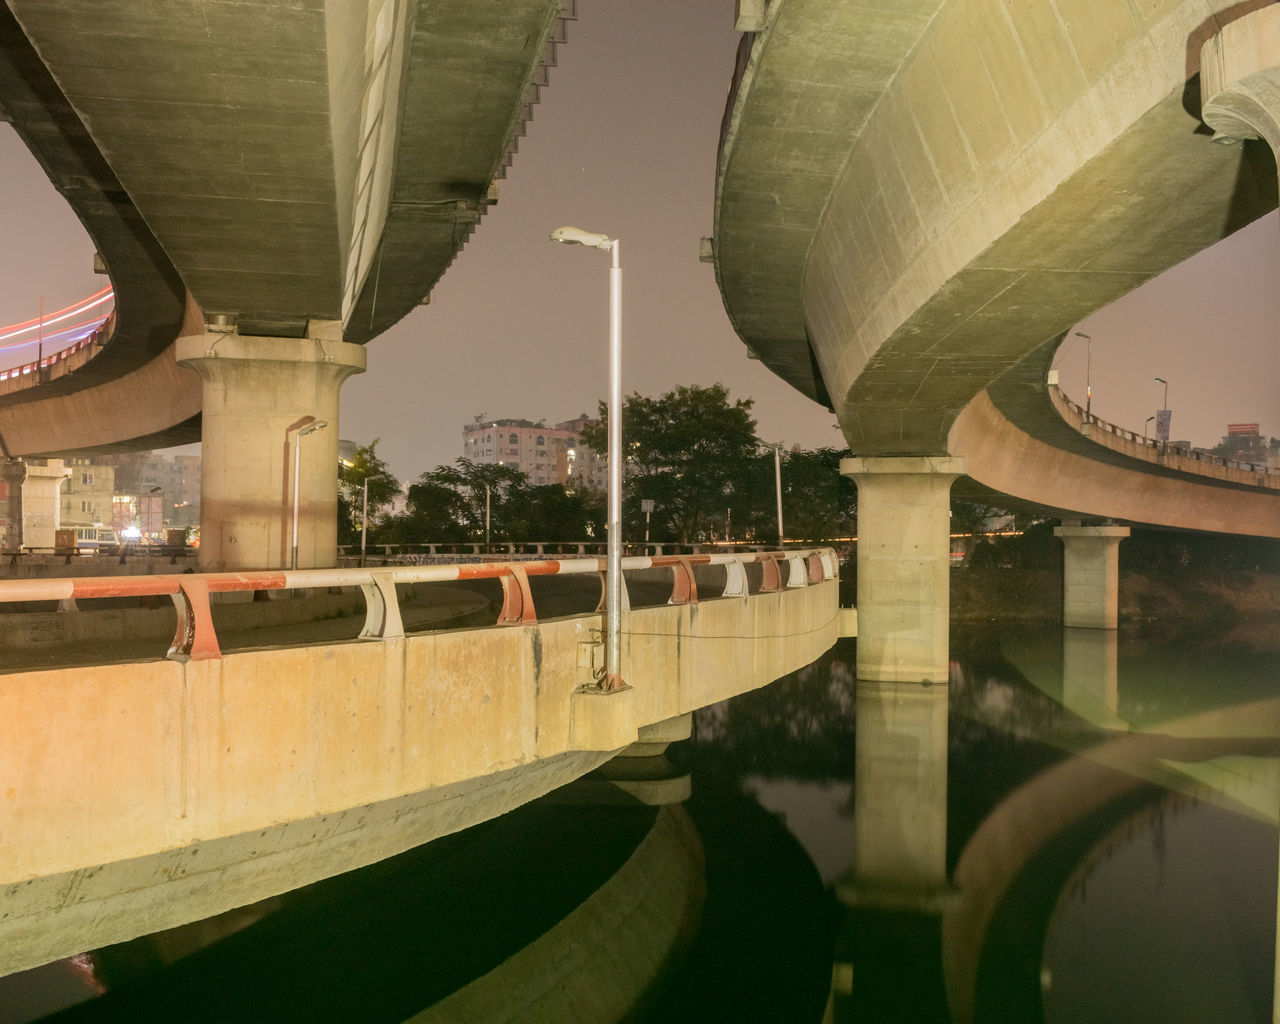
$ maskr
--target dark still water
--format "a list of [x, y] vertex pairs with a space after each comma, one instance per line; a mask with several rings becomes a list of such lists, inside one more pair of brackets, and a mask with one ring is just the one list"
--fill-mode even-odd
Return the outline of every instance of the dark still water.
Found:
[[856, 683], [853, 641], [844, 641], [820, 662], [763, 690], [696, 714], [693, 738], [661, 755], [618, 759], [593, 776], [499, 819], [371, 867], [205, 922], [0, 979], [0, 1023], [123, 1021], [551, 1022], [832, 1024], [845, 1021], [1239, 1024], [1270, 1021], [1274, 967], [1280, 755], [1280, 624], [1222, 636], [1114, 634], [999, 624], [954, 631], [950, 686]]

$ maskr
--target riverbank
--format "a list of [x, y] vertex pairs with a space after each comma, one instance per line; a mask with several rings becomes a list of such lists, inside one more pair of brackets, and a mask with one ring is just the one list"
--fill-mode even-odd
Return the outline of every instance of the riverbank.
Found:
[[[1227, 624], [1249, 620], [1280, 620], [1280, 574], [1245, 570], [1188, 569], [1154, 574], [1121, 568], [1119, 606], [1121, 622], [1145, 622], [1171, 620]], [[1060, 569], [1006, 568], [993, 566], [960, 568], [951, 573], [951, 619], [958, 621], [984, 621], [988, 620], [1041, 621], [1060, 620], [1062, 613], [1062, 582]]]

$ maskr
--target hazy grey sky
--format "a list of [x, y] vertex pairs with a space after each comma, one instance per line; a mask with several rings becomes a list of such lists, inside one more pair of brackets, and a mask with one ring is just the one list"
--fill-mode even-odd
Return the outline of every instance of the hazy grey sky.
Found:
[[[348, 381], [342, 392], [342, 437], [365, 442], [380, 437], [379, 452], [403, 481], [461, 454], [461, 426], [475, 415], [561, 420], [592, 410], [607, 386], [607, 254], [549, 243], [549, 230], [567, 223], [619, 236], [623, 245], [623, 389], [652, 395], [680, 384], [724, 382], [735, 397], [750, 397], [765, 440], [844, 446], [830, 414], [793, 391], [747, 355], [725, 316], [711, 265], [698, 263], [698, 239], [711, 233], [716, 145], [737, 44], [731, 0], [578, 0], [579, 14], [500, 195], [430, 301], [369, 346], [369, 371]], [[1274, 333], [1280, 306], [1280, 227], [1273, 215], [1086, 321], [1080, 328], [1093, 336], [1094, 413], [1140, 431], [1162, 396], [1153, 376], [1169, 378], [1174, 435], [1205, 446], [1216, 442], [1229, 421], [1260, 421], [1264, 433], [1280, 433], [1280, 349]], [[57, 308], [96, 290], [91, 243], [9, 128], [0, 125], [7, 263], [0, 285], [0, 324], [34, 316], [43, 292], [46, 308]], [[1063, 385], [1072, 397], [1084, 398], [1084, 343], [1079, 342], [1060, 357]]]

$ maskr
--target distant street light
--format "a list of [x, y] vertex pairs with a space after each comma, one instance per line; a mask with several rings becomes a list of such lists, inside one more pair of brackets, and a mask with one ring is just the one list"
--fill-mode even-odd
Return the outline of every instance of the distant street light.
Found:
[[620, 671], [621, 587], [621, 473], [622, 457], [621, 434], [621, 276], [619, 239], [566, 226], [553, 230], [550, 235], [551, 241], [600, 249], [611, 253], [610, 288], [610, 378], [608, 401], [608, 502], [606, 600], [606, 654], [605, 677], [601, 684], [603, 690], [621, 689], [625, 686]]
[[1148, 426], [1156, 417], [1153, 415], [1146, 418], [1144, 425], [1144, 443], [1148, 438]]
[[365, 564], [366, 540], [368, 517], [368, 485], [371, 480], [384, 479], [385, 473], [364, 477], [362, 489], [363, 493], [361, 539], [360, 567], [363, 568]]
[[1077, 331], [1075, 335], [1085, 339], [1087, 343], [1086, 374], [1086, 422], [1091, 422], [1091, 353], [1092, 339], [1090, 335]]
[[1163, 378], [1155, 376], [1154, 381], [1164, 385], [1162, 405], [1156, 416], [1156, 424], [1157, 438], [1167, 444], [1170, 440], [1171, 428], [1171, 415], [1168, 405], [1168, 382]]
[[299, 501], [300, 467], [300, 441], [302, 437], [320, 430], [327, 426], [327, 421], [313, 421], [312, 423], [299, 429], [295, 435], [294, 460], [292, 535], [292, 551], [291, 568], [296, 570], [298, 566]]

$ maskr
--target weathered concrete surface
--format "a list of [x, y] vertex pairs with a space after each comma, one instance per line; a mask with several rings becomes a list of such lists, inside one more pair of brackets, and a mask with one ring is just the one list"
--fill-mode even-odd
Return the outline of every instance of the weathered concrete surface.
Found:
[[858, 489], [860, 538], [857, 553], [857, 678], [861, 680], [944, 683], [948, 680], [950, 553], [950, 486], [964, 470], [963, 461], [956, 458], [843, 458], [840, 472], [855, 479]]
[[[339, 389], [348, 376], [366, 369], [366, 349], [338, 340], [336, 328], [332, 336], [295, 340], [204, 333], [179, 339], [174, 350], [179, 362], [198, 373], [203, 384], [200, 564], [208, 570], [291, 567], [295, 509], [299, 568], [336, 566], [339, 421]], [[326, 424], [299, 441], [297, 433], [316, 421]]]
[[638, 738], [639, 729], [760, 686], [812, 661], [837, 639], [837, 584], [834, 580], [772, 594], [632, 611], [624, 621], [623, 668], [632, 689], [610, 696], [577, 691], [589, 678], [597, 617], [566, 619], [530, 626], [229, 654], [218, 660], [140, 662], [6, 676], [0, 701], [0, 892], [0, 971], [8, 972], [229, 909], [382, 858], [485, 819], [579, 776]]
[[[15, 456], [162, 446], [199, 440], [200, 385], [177, 369], [168, 351], [175, 338], [203, 331], [203, 314], [227, 316], [248, 334], [301, 338], [313, 319], [339, 321], [349, 343], [365, 343], [417, 307], [455, 258], [489, 203], [540, 88], [539, 68], [563, 35], [559, 0], [514, 0], [501, 4], [304, 0], [291, 4], [52, 5], [16, 0], [0, 7], [0, 108], [85, 224], [117, 288], [117, 320], [112, 340], [88, 364], [48, 385], [0, 398], [0, 446]], [[182, 324], [194, 308], [199, 322]]]
[[1063, 593], [1063, 626], [1115, 630], [1118, 624], [1119, 544], [1131, 534], [1129, 528], [1122, 526], [1089, 526], [1065, 523], [1054, 530], [1054, 535], [1062, 540], [1064, 549]]
[[751, 50], [731, 116], [717, 187], [715, 259], [726, 307], [744, 340], [769, 365], [806, 393], [815, 394], [813, 358], [855, 454], [945, 454], [950, 424], [975, 395], [1023, 356], [1100, 307], [1275, 206], [1275, 172], [1265, 146], [1214, 146], [1187, 85], [1198, 71], [1201, 44], [1227, 21], [1263, 4], [1197, 0], [1134, 3], [1099, 0], [994, 5], [986, 0], [927, 0], [898, 7], [776, 0]]

